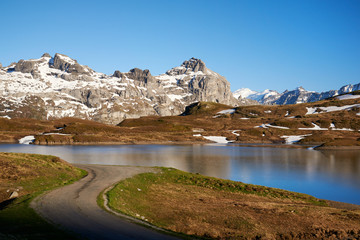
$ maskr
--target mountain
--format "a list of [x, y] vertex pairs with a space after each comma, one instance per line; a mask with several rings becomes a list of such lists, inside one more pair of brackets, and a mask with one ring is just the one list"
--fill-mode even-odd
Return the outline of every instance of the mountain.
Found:
[[207, 68], [202, 60], [193, 58], [159, 76], [152, 76], [149, 70], [143, 70], [136, 68], [132, 69], [128, 72], [115, 71], [111, 76], [97, 72], [69, 57], [58, 53], [53, 57], [46, 53], [40, 59], [21, 60], [6, 67], [0, 67], [0, 117], [12, 118], [21, 117], [25, 118], [50, 119], [65, 117], [74, 117], [98, 121], [103, 123], [116, 124], [127, 118], [136, 118], [142, 116], [157, 115], [161, 116], [178, 115], [184, 111], [186, 106], [199, 101], [215, 102], [235, 106], [249, 102], [247, 99], [239, 101], [232, 96], [229, 82], [219, 74]]
[[234, 97], [240, 100], [244, 98], [257, 101], [261, 104], [271, 105], [275, 104], [280, 105], [293, 104], [313, 102], [336, 96], [340, 94], [348, 93], [353, 91], [360, 90], [360, 82], [359, 84], [353, 85], [350, 84], [342, 87], [338, 90], [330, 90], [325, 92], [317, 93], [319, 92], [309, 91], [305, 90], [303, 87], [299, 87], [294, 90], [290, 91], [287, 90], [282, 93], [278, 93], [277, 91], [271, 90], [268, 89], [262, 92], [258, 92], [251, 90], [247, 88], [242, 88], [237, 90], [233, 93]]

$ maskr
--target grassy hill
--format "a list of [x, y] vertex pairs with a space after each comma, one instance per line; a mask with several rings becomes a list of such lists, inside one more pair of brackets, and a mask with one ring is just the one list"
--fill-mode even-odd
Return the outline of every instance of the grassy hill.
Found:
[[203, 176], [199, 174], [192, 174], [169, 168], [163, 168], [157, 173], [144, 173], [122, 181], [106, 194], [109, 200], [109, 206], [114, 210], [168, 230], [207, 239], [356, 239], [360, 237], [360, 210], [348, 210], [329, 207], [326, 201], [320, 200], [308, 195], [278, 189]]
[[16, 153], [0, 153], [0, 239], [75, 239], [74, 237], [57, 229], [38, 216], [35, 212], [29, 205], [31, 200], [43, 192], [74, 182], [84, 176], [86, 172], [71, 165], [57, 157], [45, 155]]
[[324, 147], [343, 146], [360, 147], [360, 98], [355, 98], [360, 94], [356, 91], [353, 95], [349, 94], [342, 100], [336, 97], [317, 102], [291, 105], [273, 106], [262, 105], [233, 107], [215, 103], [200, 102], [189, 105], [181, 116], [159, 117], [155, 116], [143, 117], [136, 119], [127, 119], [115, 126], [103, 124], [92, 121], [68, 118], [46, 121], [42, 121], [30, 119], [0, 119], [0, 142], [15, 142], [20, 138], [27, 135], [36, 135], [35, 144], [122, 144], [145, 143], [200, 143], [211, 142], [203, 136], [222, 136], [236, 143], [291, 143], [294, 136], [300, 136], [297, 143], [305, 145], [311, 144], [320, 145]]

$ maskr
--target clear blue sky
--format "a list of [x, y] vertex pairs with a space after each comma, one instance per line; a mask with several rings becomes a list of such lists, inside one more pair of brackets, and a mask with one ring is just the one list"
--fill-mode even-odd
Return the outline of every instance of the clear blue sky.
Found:
[[80, 1], [47, 1], [43, 0], [23, 1], [1, 1], [0, 61], [4, 66], [20, 59], [38, 58], [46, 51], [52, 55], [57, 52], [65, 54], [98, 71], [110, 74], [117, 70], [125, 72], [134, 67], [149, 69], [153, 75], [160, 74], [192, 57], [201, 58], [208, 67], [226, 77], [231, 84], [232, 90], [244, 87], [259, 91], [268, 88], [281, 91], [302, 86], [309, 90], [321, 91], [338, 88], [349, 83], [355, 84], [360, 82], [360, 0], [284, 0], [212, 1], [208, 0], [186, 1], [165, 0], [123, 1]]

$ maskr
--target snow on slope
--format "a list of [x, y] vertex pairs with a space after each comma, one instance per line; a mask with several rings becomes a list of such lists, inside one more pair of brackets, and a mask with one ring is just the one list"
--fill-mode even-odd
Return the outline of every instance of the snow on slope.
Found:
[[75, 117], [95, 120], [112, 124], [116, 124], [127, 118], [154, 115], [166, 116], [179, 114], [183, 112], [186, 106], [198, 101], [211, 101], [235, 106], [239, 103], [232, 95], [229, 84], [226, 79], [206, 67], [200, 59], [193, 58], [159, 76], [152, 76], [148, 70], [132, 69], [128, 72], [124, 73], [117, 71], [112, 75], [108, 75], [94, 71], [88, 67], [65, 55], [57, 54], [53, 57], [45, 53], [40, 59], [22, 60], [7, 67], [0, 68], [0, 98], [3, 103], [0, 107], [0, 117], [6, 114], [11, 117], [27, 116], [32, 118], [36, 112], [38, 118], [46, 118]]
[[244, 98], [248, 98], [250, 95], [257, 94], [258, 92], [251, 90], [248, 88], [242, 88], [237, 90], [233, 93], [234, 97], [238, 99], [240, 97]]
[[248, 88], [242, 88], [238, 90], [237, 90], [233, 93], [234, 97], [238, 99], [239, 97], [244, 98], [245, 98], [257, 101], [261, 103], [266, 103], [263, 101], [265, 101], [270, 98], [277, 99], [279, 95], [280, 94], [276, 91], [267, 89], [262, 92], [258, 92], [251, 90]]

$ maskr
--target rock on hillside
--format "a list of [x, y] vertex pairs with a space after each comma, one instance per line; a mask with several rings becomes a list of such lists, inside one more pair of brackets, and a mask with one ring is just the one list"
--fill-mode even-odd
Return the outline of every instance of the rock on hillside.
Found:
[[229, 82], [217, 73], [207, 68], [204, 62], [199, 59], [193, 58], [159, 76], [152, 76], [149, 70], [143, 70], [136, 68], [132, 69], [128, 72], [115, 71], [111, 76], [97, 72], [69, 57], [58, 53], [53, 57], [46, 53], [39, 59], [22, 60], [0, 69], [0, 117], [12, 118], [17, 117], [23, 117], [41, 119], [48, 119], [66, 117], [74, 117], [99, 121], [105, 123], [116, 124], [127, 118], [134, 118], [142, 116], [157, 115], [163, 116], [178, 115], [183, 112], [186, 106], [198, 101], [204, 101], [215, 102], [234, 106], [248, 103], [250, 101], [244, 99], [240, 101], [234, 98], [231, 92]]

